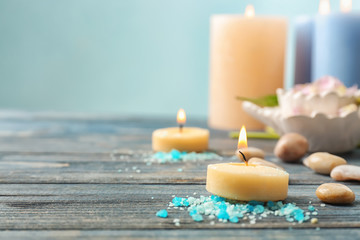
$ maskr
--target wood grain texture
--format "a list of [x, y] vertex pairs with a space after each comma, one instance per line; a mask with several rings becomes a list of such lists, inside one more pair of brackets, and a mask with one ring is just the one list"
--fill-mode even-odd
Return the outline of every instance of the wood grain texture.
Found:
[[[276, 158], [272, 152], [277, 141], [249, 139], [249, 145], [265, 149], [266, 159], [282, 166], [290, 173], [289, 195], [286, 202], [294, 202], [306, 210], [310, 200], [319, 211], [319, 223], [315, 225], [309, 223], [297, 224], [286, 222], [284, 218], [271, 216], [257, 221], [255, 225], [243, 220], [240, 224], [221, 223], [217, 222], [213, 226], [207, 218], [201, 223], [194, 222], [185, 210], [169, 209], [169, 218], [163, 219], [155, 217], [156, 211], [166, 207], [173, 195], [182, 196], [210, 195], [205, 190], [207, 164], [219, 162], [218, 160], [147, 165], [144, 160], [151, 155], [151, 132], [157, 128], [175, 126], [174, 120], [111, 117], [80, 115], [73, 116], [58, 114], [32, 114], [17, 112], [9, 112], [0, 116], [0, 238], [37, 239], [111, 239], [116, 238], [139, 239], [216, 239], [220, 238], [237, 239], [241, 236], [246, 239], [294, 239], [298, 238], [333, 239], [341, 239], [345, 236], [354, 239], [360, 238], [360, 182], [345, 182], [356, 194], [356, 202], [349, 206], [326, 205], [322, 208], [315, 194], [316, 187], [322, 183], [334, 181], [328, 176], [316, 174], [301, 164], [287, 164]], [[210, 148], [225, 158], [221, 161], [238, 161], [232, 158], [237, 140], [228, 138], [228, 132], [211, 130]], [[341, 155], [351, 164], [360, 165], [360, 150]], [[190, 120], [189, 125], [207, 127], [204, 121]], [[173, 218], [180, 218], [180, 227], [174, 226]]]
[[[107, 153], [25, 153], [3, 152], [0, 156], [0, 183], [110, 183], [144, 183], [148, 184], [152, 183], [157, 184], [205, 184], [206, 180], [206, 173], [207, 165], [212, 163], [238, 161], [236, 158], [225, 156], [223, 160], [210, 160], [194, 162], [185, 162], [161, 164], [157, 163], [150, 165], [146, 164], [145, 160], [153, 154], [149, 151], [141, 151], [117, 150], [115, 152], [111, 151]], [[296, 164], [285, 163], [268, 154], [267, 159], [281, 165], [284, 169], [290, 173], [290, 184], [304, 185], [309, 184], [320, 184], [328, 182], [335, 182], [329, 176], [318, 174], [309, 169], [300, 163]], [[358, 164], [359, 161], [354, 158], [347, 157], [349, 164]], [[347, 182], [351, 185], [356, 184], [356, 182]]]
[[200, 239], [215, 240], [219, 239], [240, 240], [238, 239], [255, 240], [259, 239], [266, 240], [281, 240], [304, 239], [331, 239], [335, 240], [354, 239], [360, 239], [360, 230], [358, 229], [341, 228], [333, 229], [328, 229], [322, 228], [318, 230], [314, 229], [245, 229], [241, 230], [235, 229], [203, 229], [173, 230], [170, 231], [166, 230], [87, 230], [83, 231], [73, 230], [51, 231], [0, 231], [0, 239], [26, 239], [30, 240], [45, 239], [85, 239], [96, 240], [119, 239], [132, 239], [137, 240], [156, 239], [160, 240], [191, 239]]
[[[169, 217], [165, 219], [156, 217], [155, 214], [158, 210], [166, 208], [174, 195], [183, 197], [192, 196], [197, 197], [201, 195], [209, 196], [203, 185], [157, 185], [151, 184], [145, 185], [121, 184], [10, 184], [0, 184], [0, 205], [2, 214], [0, 216], [0, 230], [57, 230], [61, 229], [68, 230], [131, 229], [179, 229], [250, 228], [260, 229], [279, 228], [310, 228], [319, 227], [326, 228], [337, 227], [360, 228], [359, 216], [360, 212], [359, 200], [349, 206], [326, 205], [321, 208], [321, 203], [315, 196], [316, 185], [309, 185], [303, 186], [295, 185], [290, 187], [287, 202], [294, 202], [306, 211], [310, 201], [318, 210], [319, 224], [315, 225], [309, 223], [295, 224], [285, 221], [284, 217], [270, 216], [259, 221], [255, 224], [250, 224], [248, 220], [243, 220], [240, 224], [222, 223], [218, 222], [214, 225], [210, 225], [210, 220], [206, 218], [204, 222], [198, 223], [193, 221], [185, 210], [169, 209]], [[181, 227], [174, 226], [173, 218], [180, 218]], [[350, 186], [356, 193], [360, 192], [360, 186]], [[356, 199], [360, 198], [358, 193]]]

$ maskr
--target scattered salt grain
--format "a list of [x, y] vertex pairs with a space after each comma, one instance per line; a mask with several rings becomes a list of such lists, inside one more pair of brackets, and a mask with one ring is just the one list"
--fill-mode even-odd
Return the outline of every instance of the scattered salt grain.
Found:
[[199, 222], [203, 221], [203, 219], [202, 215], [195, 213], [197, 214], [194, 214], [191, 216], [193, 220]]
[[193, 152], [188, 153], [186, 152], [181, 152], [177, 150], [174, 149], [169, 152], [158, 152], [154, 154], [149, 158], [146, 158], [145, 161], [147, 163], [153, 163], [153, 162], [162, 164], [166, 163], [185, 162], [194, 162], [198, 161], [215, 160], [220, 160], [224, 159], [220, 156], [214, 153], [210, 152], [199, 153]]
[[173, 222], [175, 225], [175, 226], [179, 227], [180, 225], [180, 219], [175, 218], [173, 221]]
[[[208, 216], [209, 220], [213, 220], [217, 218], [219, 222], [226, 223], [226, 222], [237, 223], [247, 221], [251, 224], [256, 224], [257, 221], [262, 219], [271, 215], [284, 217], [286, 221], [293, 223], [302, 223], [310, 220], [310, 215], [316, 215], [318, 212], [306, 212], [294, 203], [284, 203], [280, 201], [276, 202], [269, 201], [267, 203], [255, 201], [251, 201], [247, 203], [243, 202], [237, 202], [225, 199], [221, 197], [213, 195], [214, 196], [201, 196], [197, 198], [193, 197], [178, 197], [174, 196], [172, 200], [169, 204], [169, 207], [175, 209], [186, 209], [193, 220], [199, 222], [203, 221], [204, 216]], [[311, 210], [313, 206], [309, 205], [307, 209]], [[174, 219], [174, 223], [179, 221]], [[313, 217], [311, 222], [315, 221]]]
[[164, 209], [160, 210], [156, 213], [157, 218], [158, 217], [163, 218], [167, 218], [168, 216], [168, 212]]

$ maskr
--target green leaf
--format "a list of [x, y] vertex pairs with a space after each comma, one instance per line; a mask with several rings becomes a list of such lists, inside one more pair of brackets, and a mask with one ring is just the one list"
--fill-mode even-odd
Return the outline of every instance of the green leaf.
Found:
[[[249, 131], [247, 132], [247, 136], [250, 140], [250, 138], [257, 139], [279, 139], [280, 136], [275, 132], [275, 130], [269, 127], [266, 127], [265, 131]], [[238, 139], [239, 137], [239, 131], [229, 132], [229, 137], [232, 138]]]
[[264, 107], [271, 107], [278, 106], [278, 100], [276, 95], [269, 95], [258, 98], [249, 98], [237, 96], [236, 99], [239, 100], [244, 101], [248, 101], [253, 103], [259, 106]]

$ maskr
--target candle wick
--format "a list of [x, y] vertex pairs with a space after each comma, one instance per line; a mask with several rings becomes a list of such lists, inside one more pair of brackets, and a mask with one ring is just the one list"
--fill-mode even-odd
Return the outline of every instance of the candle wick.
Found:
[[246, 164], [246, 166], [248, 166], [248, 162], [244, 154], [239, 150], [239, 152], [242, 156], [244, 160], [244, 161]]
[[179, 130], [181, 133], [184, 125], [180, 124], [179, 124]]

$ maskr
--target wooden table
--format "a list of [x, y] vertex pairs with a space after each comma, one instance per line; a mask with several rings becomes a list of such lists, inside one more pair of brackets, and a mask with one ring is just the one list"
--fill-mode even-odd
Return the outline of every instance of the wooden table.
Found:
[[[333, 182], [330, 177], [316, 174], [300, 164], [284, 164], [273, 156], [272, 151], [275, 144], [274, 140], [250, 140], [249, 144], [267, 150], [267, 159], [282, 165], [290, 174], [289, 194], [286, 202], [295, 202], [305, 210], [310, 200], [319, 211], [319, 223], [315, 225], [308, 222], [300, 224], [289, 223], [282, 217], [269, 216], [250, 225], [247, 220], [237, 224], [217, 222], [212, 226], [207, 218], [202, 222], [194, 222], [186, 211], [170, 209], [168, 218], [159, 218], [154, 215], [161, 208], [166, 208], [173, 195], [185, 197], [187, 196], [211, 195], [205, 190], [206, 170], [207, 164], [219, 161], [213, 160], [202, 162], [145, 165], [144, 160], [151, 152], [151, 134], [154, 129], [174, 125], [174, 120], [104, 117], [95, 117], [80, 115], [67, 116], [60, 114], [32, 114], [12, 112], [1, 112], [0, 117], [0, 170], [0, 217], [1, 239], [15, 238], [38, 239], [42, 238], [105, 239], [109, 238], [156, 239], [222, 239], [287, 239], [296, 238], [307, 239], [311, 237], [331, 239], [360, 239], [360, 186], [358, 182], [346, 182], [356, 194], [357, 200], [352, 206], [336, 206], [327, 204], [324, 208], [314, 194], [320, 183]], [[233, 153], [236, 146], [236, 140], [230, 139], [227, 132], [211, 130], [210, 148], [221, 154]], [[349, 163], [360, 165], [360, 150], [345, 155]], [[188, 125], [205, 126], [205, 121], [190, 121]], [[173, 218], [180, 218], [180, 227], [174, 225]], [[229, 156], [225, 156], [225, 161], [229, 161]]]

